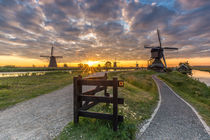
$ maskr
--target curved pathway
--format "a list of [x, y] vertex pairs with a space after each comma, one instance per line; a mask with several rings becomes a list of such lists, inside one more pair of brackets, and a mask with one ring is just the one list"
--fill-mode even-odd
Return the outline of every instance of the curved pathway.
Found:
[[210, 137], [205, 129], [209, 129], [208, 126], [204, 126], [201, 122], [197, 115], [195, 113], [183, 100], [176, 96], [172, 89], [168, 87], [165, 83], [160, 80], [155, 76], [153, 78], [158, 86], [161, 99], [160, 107], [159, 108], [156, 114], [150, 123], [148, 127], [138, 139], [147, 140], [161, 140], [165, 139], [169, 140], [210, 140]]
[[[0, 140], [45, 140], [52, 139], [60, 133], [66, 124], [67, 125], [73, 118], [73, 85], [69, 85], [61, 89], [57, 90], [51, 93], [40, 96], [24, 102], [18, 104], [12, 107], [2, 111], [0, 111]], [[84, 87], [84, 91], [89, 89], [92, 87]], [[95, 76], [104, 75], [104, 73], [96, 73], [98, 74]]]

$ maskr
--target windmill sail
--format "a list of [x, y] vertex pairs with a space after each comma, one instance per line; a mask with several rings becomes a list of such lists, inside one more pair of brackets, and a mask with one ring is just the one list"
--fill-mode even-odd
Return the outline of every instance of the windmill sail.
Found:
[[178, 50], [178, 48], [172, 47], [164, 47], [164, 49], [169, 49], [174, 50]]
[[161, 49], [162, 47], [161, 38], [160, 33], [158, 28], [157, 30], [158, 38], [160, 46]]
[[166, 69], [167, 67], [166, 60], [165, 59], [165, 55], [163, 53], [163, 58], [165, 66]]
[[152, 46], [144, 45], [144, 48], [154, 48]]
[[52, 44], [51, 52], [51, 56], [53, 56], [53, 51], [54, 49]]

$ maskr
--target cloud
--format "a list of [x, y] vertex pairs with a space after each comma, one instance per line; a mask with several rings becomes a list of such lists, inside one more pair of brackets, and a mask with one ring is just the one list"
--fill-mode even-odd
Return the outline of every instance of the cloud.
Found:
[[14, 0], [0, 0], [0, 55], [12, 55], [26, 57], [26, 58], [43, 59], [39, 58], [40, 54], [45, 55], [49, 55], [51, 44], [54, 43], [56, 55], [60, 55], [64, 56], [63, 62], [79, 62], [85, 59], [106, 60], [113, 60], [116, 56], [118, 60], [147, 60], [150, 56], [150, 51], [143, 48], [144, 44], [154, 45], [158, 45], [156, 30], [157, 26], [160, 29], [163, 45], [169, 47], [178, 47], [181, 52], [167, 52], [167, 58], [185, 57], [187, 55], [192, 57], [209, 56], [210, 53], [209, 49], [210, 41], [209, 43], [210, 18], [207, 13], [210, 13], [210, 4], [205, 0], [198, 1], [181, 0], [165, 1], [143, 0], [138, 2], [118, 0], [30, 0], [24, 0], [20, 1]]
[[96, 20], [94, 19], [105, 21], [113, 20], [114, 19], [118, 19], [121, 15], [121, 1], [119, 0], [98, 0], [85, 0], [85, 4], [84, 2], [83, 7], [85, 16], [89, 19]]
[[186, 10], [189, 10], [202, 7], [210, 4], [210, 1], [206, 0], [177, 0], [177, 5]]

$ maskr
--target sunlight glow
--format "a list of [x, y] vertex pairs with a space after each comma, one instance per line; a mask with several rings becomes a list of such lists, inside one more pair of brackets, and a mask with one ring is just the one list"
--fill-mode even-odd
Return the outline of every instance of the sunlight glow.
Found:
[[83, 40], [97, 39], [96, 34], [94, 33], [89, 33], [85, 35], [80, 35], [79, 38]]
[[84, 64], [89, 64], [87, 65], [92, 66], [99, 63], [99, 61], [88, 61]]

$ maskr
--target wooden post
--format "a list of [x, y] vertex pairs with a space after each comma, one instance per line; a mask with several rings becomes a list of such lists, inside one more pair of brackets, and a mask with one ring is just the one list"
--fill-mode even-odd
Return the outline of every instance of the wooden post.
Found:
[[78, 77], [74, 77], [74, 81], [73, 79], [74, 85], [74, 122], [75, 124], [79, 122], [79, 118], [78, 113], [79, 109], [78, 102]]
[[[107, 94], [107, 86], [105, 86], [104, 95], [104, 96], [109, 97], [110, 96], [108, 92]], [[104, 76], [107, 81], [108, 78], [107, 73], [105, 73], [105, 76]], [[109, 103], [106, 103], [107, 106], [109, 106]]]
[[118, 80], [115, 76], [113, 79], [113, 130], [116, 131], [117, 131], [118, 121]]
[[[81, 95], [82, 95], [82, 82], [81, 84], [82, 76], [80, 74], [78, 78], [79, 79], [78, 84], [78, 96]], [[82, 106], [82, 100], [78, 98], [78, 103], [80, 105], [78, 105], [80, 109]]]

